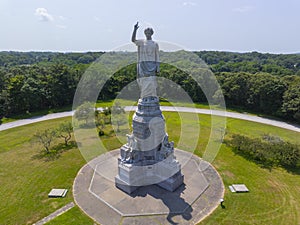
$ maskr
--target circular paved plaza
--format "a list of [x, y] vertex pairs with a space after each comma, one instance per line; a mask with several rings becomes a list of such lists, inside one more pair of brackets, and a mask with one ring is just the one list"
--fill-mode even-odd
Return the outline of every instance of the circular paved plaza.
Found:
[[118, 174], [117, 161], [119, 150], [115, 150], [99, 156], [81, 168], [74, 182], [73, 191], [75, 202], [86, 214], [97, 222], [103, 225], [126, 224], [195, 224], [202, 220], [221, 204], [219, 201], [224, 196], [224, 185], [218, 173], [211, 165], [191, 153], [179, 150], [175, 150], [175, 156], [182, 166], [182, 172], [184, 176], [184, 184], [173, 192], [167, 191], [154, 184], [149, 186], [141, 187], [129, 195], [115, 187], [114, 178]]

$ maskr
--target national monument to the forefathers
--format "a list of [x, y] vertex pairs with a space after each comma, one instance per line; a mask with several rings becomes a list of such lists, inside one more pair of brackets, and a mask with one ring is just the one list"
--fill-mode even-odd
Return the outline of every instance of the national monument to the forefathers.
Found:
[[[196, 224], [207, 216], [218, 207], [220, 198], [224, 197], [224, 186], [221, 178], [212, 165], [190, 152], [174, 148], [174, 143], [170, 141], [165, 129], [165, 121], [160, 108], [157, 90], [157, 84], [160, 62], [158, 44], [152, 40], [153, 30], [149, 28], [145, 29], [146, 40], [136, 40], [136, 34], [138, 27], [137, 22], [132, 35], [132, 41], [138, 48], [137, 81], [140, 91], [138, 104], [132, 119], [132, 133], [127, 136], [127, 143], [120, 148], [95, 157], [82, 167], [78, 173], [73, 186], [74, 201], [81, 209], [95, 221], [103, 225], [138, 224]], [[82, 147], [85, 143], [86, 151], [90, 154], [90, 142], [86, 143], [84, 139], [79, 139]], [[122, 57], [129, 55], [134, 57], [134, 53], [122, 52], [118, 56], [123, 61]], [[166, 55], [161, 55], [161, 61], [166, 62]], [[189, 134], [196, 140], [198, 139], [198, 134]], [[86, 131], [81, 129], [79, 133], [78, 138]], [[104, 57], [104, 61], [98, 61], [99, 65], [108, 59]], [[182, 62], [180, 56], [178, 60]]]
[[156, 91], [157, 86], [156, 75], [159, 71], [159, 48], [157, 43], [152, 40], [153, 31], [150, 27], [144, 30], [146, 40], [136, 40], [136, 34], [138, 27], [138, 22], [134, 27], [132, 38], [132, 42], [138, 47], [137, 80], [140, 90], [140, 97], [137, 109], [133, 116], [132, 125], [133, 133], [127, 136], [128, 142], [120, 148], [120, 155], [118, 159], [118, 173], [115, 178], [115, 185], [122, 190], [128, 193], [131, 193], [141, 186], [155, 184], [169, 191], [173, 191], [183, 183], [183, 176], [181, 172], [181, 166], [174, 155], [174, 143], [168, 140], [168, 135], [165, 131], [165, 121], [160, 109], [159, 100]]

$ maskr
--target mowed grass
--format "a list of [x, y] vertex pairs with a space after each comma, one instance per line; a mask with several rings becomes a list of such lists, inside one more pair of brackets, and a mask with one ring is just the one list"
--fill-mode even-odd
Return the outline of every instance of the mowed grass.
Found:
[[[182, 107], [186, 107], [201, 108], [208, 109], [211, 107], [206, 103], [195, 103], [177, 102], [168, 102], [167, 100], [165, 101], [160, 101], [160, 105], [163, 106], [173, 106]], [[137, 105], [137, 101], [132, 100], [120, 99], [115, 99], [117, 100], [105, 101], [99, 101], [96, 103], [96, 107], [107, 107], [112, 106], [115, 102], [115, 101], [119, 102], [122, 106], [135, 106]]]
[[[223, 180], [225, 187], [225, 209], [219, 207], [213, 214], [199, 224], [258, 224], [256, 225], [265, 224], [300, 224], [300, 175], [300, 171], [296, 171], [296, 174], [292, 174], [281, 168], [277, 168], [270, 170], [262, 168], [240, 156], [233, 153], [232, 150], [223, 144], [218, 155], [213, 164], [220, 174]], [[263, 134], [269, 134], [278, 136], [285, 140], [295, 143], [300, 144], [300, 134], [296, 132], [252, 122], [234, 119], [228, 119], [227, 124], [227, 133], [237, 133], [254, 137], [259, 137]], [[228, 187], [230, 184], [245, 183], [250, 190], [250, 193], [231, 193]]]
[[[299, 212], [300, 206], [300, 190], [299, 186], [300, 180], [300, 176], [295, 174], [291, 174], [282, 169], [274, 169], [271, 171], [259, 167], [254, 163], [234, 154], [229, 148], [223, 146], [220, 151], [217, 158], [213, 164], [220, 174], [223, 180], [225, 187], [225, 210], [220, 207], [200, 224], [208, 224], [212, 225], [219, 224], [255, 224], [259, 225], [262, 224], [300, 224], [300, 216]], [[250, 191], [249, 193], [231, 193], [227, 187], [232, 184], [239, 184], [241, 183], [246, 184]]]
[[80, 207], [75, 206], [75, 207], [71, 209], [64, 214], [55, 218], [47, 223], [47, 225], [76, 225], [74, 224], [83, 225], [92, 225], [96, 224], [93, 220], [86, 216], [79, 208]]
[[[72, 186], [74, 178], [79, 170], [85, 163], [80, 153], [77, 149], [71, 149], [62, 153], [60, 157], [53, 161], [46, 161], [44, 158], [40, 159], [36, 156], [39, 154], [41, 147], [33, 144], [31, 141], [34, 133], [38, 130], [42, 130], [47, 128], [56, 127], [62, 122], [69, 120], [71, 118], [62, 118], [64, 119], [53, 120], [29, 125], [0, 132], [0, 216], [0, 224], [10, 225], [11, 224], [31, 224], [55, 211], [73, 200], [72, 193]], [[70, 190], [65, 198], [59, 199], [48, 198], [48, 193], [53, 188], [66, 188]]]
[[[40, 147], [32, 144], [31, 139], [36, 130], [54, 127], [70, 118], [54, 120], [33, 124], [0, 132], [0, 224], [30, 224], [48, 215], [73, 200], [72, 193], [72, 185], [78, 171], [86, 162], [76, 148], [63, 152], [59, 158], [53, 161], [47, 161], [33, 157], [38, 153]], [[213, 164], [222, 176], [226, 188], [225, 199], [225, 209], [219, 208], [200, 224], [300, 224], [300, 197], [299, 193], [300, 175], [289, 173], [279, 168], [271, 171], [262, 168], [233, 153], [230, 148], [223, 144]], [[164, 112], [167, 124], [167, 130], [171, 140], [175, 140], [175, 146], [182, 149], [193, 150], [195, 154], [201, 156], [206, 149], [210, 132], [210, 115], [199, 115], [200, 127], [199, 141], [193, 133], [197, 126], [195, 122], [195, 115], [188, 113], [181, 114], [168, 112]], [[264, 133], [275, 135], [292, 142], [300, 144], [299, 133], [251, 122], [234, 119], [227, 119], [227, 133], [238, 133], [258, 137]], [[76, 207], [47, 224], [94, 224], [91, 220], [80, 211], [78, 207]], [[233, 183], [244, 183], [250, 188], [250, 193], [238, 194], [229, 192], [227, 186]], [[51, 188], [68, 188], [69, 192], [65, 198], [59, 199], [49, 199], [47, 195]], [[113, 134], [109, 137], [104, 137], [103, 142], [107, 149], [111, 150], [123, 144]], [[180, 143], [180, 134], [183, 122], [185, 130], [188, 134], [184, 142]], [[195, 138], [198, 142], [194, 148]], [[179, 117], [183, 117], [182, 123]], [[125, 125], [122, 129], [127, 129]]]

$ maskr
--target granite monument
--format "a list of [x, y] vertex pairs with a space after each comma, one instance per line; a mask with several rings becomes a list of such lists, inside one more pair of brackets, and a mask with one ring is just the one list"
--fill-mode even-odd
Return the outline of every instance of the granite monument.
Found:
[[169, 191], [173, 191], [179, 187], [183, 182], [184, 177], [181, 171], [181, 166], [174, 154], [174, 143], [169, 141], [169, 137], [165, 130], [165, 121], [160, 109], [159, 100], [156, 91], [157, 86], [156, 75], [159, 71], [160, 64], [159, 61], [159, 47], [157, 43], [152, 40], [153, 28], [147, 28], [144, 32], [146, 40], [136, 40], [136, 34], [140, 24], [136, 23], [132, 35], [132, 42], [137, 46], [138, 50], [137, 77], [137, 82], [140, 89], [140, 97], [136, 111], [133, 116], [132, 125], [133, 133], [127, 136], [127, 143], [120, 148], [120, 155], [118, 158], [118, 173], [115, 178], [115, 186], [129, 194], [142, 186], [155, 184]]

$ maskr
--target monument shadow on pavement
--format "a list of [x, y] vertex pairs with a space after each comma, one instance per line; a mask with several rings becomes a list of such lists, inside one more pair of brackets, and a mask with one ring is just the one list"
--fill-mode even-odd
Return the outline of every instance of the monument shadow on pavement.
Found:
[[[219, 206], [219, 199], [223, 197], [224, 187], [221, 178], [213, 167], [208, 163], [203, 161], [198, 157], [191, 153], [179, 150], [175, 150], [179, 163], [183, 165], [182, 172], [185, 177], [185, 183], [172, 192], [155, 185], [142, 186], [132, 193], [128, 194], [121, 190], [115, 187], [114, 178], [118, 170], [116, 163], [118, 156], [119, 150], [114, 150], [96, 158], [82, 168], [74, 182], [74, 198], [77, 205], [88, 215], [96, 221], [102, 224], [132, 224], [136, 223], [157, 224], [175, 223], [184, 224], [196, 224], [212, 212], [215, 208]], [[202, 171], [199, 165], [201, 165]]]

